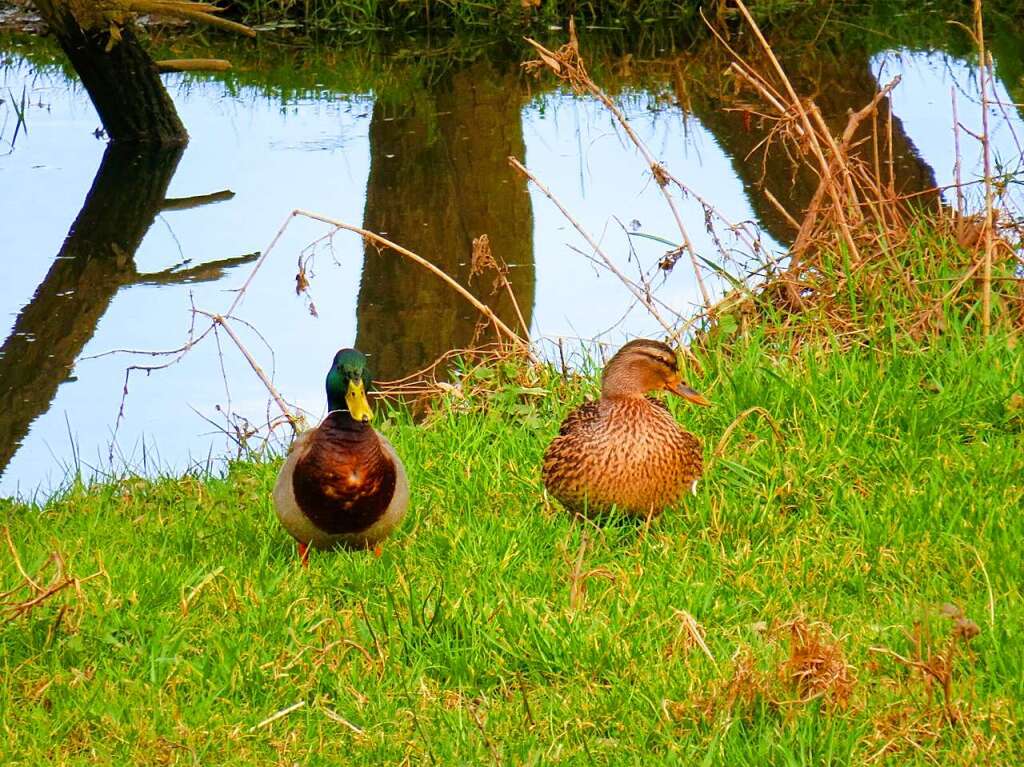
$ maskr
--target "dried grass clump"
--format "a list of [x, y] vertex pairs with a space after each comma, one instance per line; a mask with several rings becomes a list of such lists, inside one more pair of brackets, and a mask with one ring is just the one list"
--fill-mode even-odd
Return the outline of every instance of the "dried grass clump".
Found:
[[994, 75], [985, 56], [979, 3], [975, 34], [983, 64], [979, 70], [985, 131], [974, 137], [981, 142], [985, 157], [984, 211], [969, 215], [964, 208], [964, 185], [957, 183], [957, 208], [944, 205], [938, 188], [913, 195], [900, 194], [893, 153], [891, 109], [884, 124], [879, 121], [880, 108], [901, 80], [898, 76], [881, 88], [867, 105], [850, 114], [841, 133], [830, 129], [813, 97], [801, 97], [742, 2], [736, 2], [762, 48], [763, 62], [749, 63], [719, 38], [734, 58], [729, 68], [738, 85], [756, 100], [748, 109], [771, 127], [758, 151], [782, 153], [792, 161], [795, 173], [809, 171], [819, 182], [805, 211], [789, 211], [770, 194], [768, 199], [797, 229], [786, 267], [769, 278], [755, 294], [732, 295], [716, 307], [715, 316], [729, 314], [742, 321], [772, 315], [785, 332], [820, 333], [855, 342], [888, 324], [916, 339], [945, 331], [948, 318], [979, 315], [984, 333], [990, 330], [994, 320], [1014, 329], [1024, 329], [1024, 281], [1021, 273], [1024, 218], [1015, 212], [992, 175], [987, 132], [988, 92]]
[[784, 626], [789, 632], [789, 656], [779, 669], [782, 680], [795, 691], [801, 703], [807, 703], [817, 698], [822, 698], [831, 704], [842, 708], [847, 706], [856, 682], [856, 677], [852, 666], [848, 663], [840, 641], [835, 638], [826, 625], [818, 623], [808, 623], [802, 619], [797, 619]]
[[[0, 622], [5, 623], [24, 617], [70, 587], [81, 600], [81, 585], [106, 573], [102, 569], [87, 577], [80, 578], [69, 573], [64, 558], [59, 551], [53, 551], [42, 564], [34, 575], [30, 575], [25, 569], [8, 527], [4, 526], [3, 531], [5, 543], [8, 550], [16, 581], [16, 586], [0, 593]], [[56, 618], [50, 629], [51, 633], [56, 631], [68, 608], [66, 604], [60, 607]], [[42, 580], [48, 571], [52, 571], [47, 581]]]
[[[946, 631], [938, 631], [926, 621], [917, 621], [910, 632], [904, 632], [910, 649], [903, 654], [886, 647], [870, 647], [870, 651], [895, 663], [898, 675], [887, 681], [899, 697], [872, 717], [872, 732], [863, 740], [864, 763], [871, 764], [902, 753], [921, 753], [944, 737], [955, 736], [962, 745], [965, 761], [980, 763], [999, 741], [1016, 733], [1018, 725], [1011, 716], [1012, 705], [1001, 699], [990, 701], [983, 711], [973, 704], [971, 685], [975, 659], [969, 643], [982, 632], [980, 627], [955, 605], [945, 604], [937, 609], [938, 616], [949, 620]], [[876, 674], [885, 672], [884, 664], [871, 663], [868, 668]]]
[[[768, 642], [771, 658], [766, 664], [758, 665], [754, 647], [741, 646], [732, 657], [730, 674], [716, 681], [701, 694], [686, 702], [666, 702], [665, 709], [673, 719], [711, 722], [722, 716], [748, 716], [760, 705], [775, 709], [806, 705], [820, 699], [823, 705], [837, 709], [846, 709], [857, 683], [856, 671], [848, 661], [840, 639], [836, 638], [827, 625], [798, 618], [765, 631], [764, 638]], [[781, 640], [787, 638], [785, 650]]]

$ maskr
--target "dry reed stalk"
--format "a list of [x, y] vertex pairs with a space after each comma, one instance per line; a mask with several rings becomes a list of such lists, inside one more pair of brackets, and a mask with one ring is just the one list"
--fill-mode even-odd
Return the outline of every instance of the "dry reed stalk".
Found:
[[494, 324], [495, 328], [506, 335], [508, 339], [521, 348], [531, 359], [535, 359], [528, 343], [507, 325], [487, 306], [478, 300], [473, 294], [442, 270], [426, 259], [380, 235], [360, 227], [316, 213], [297, 209], [292, 212], [292, 216], [299, 216], [326, 223], [339, 229], [352, 232], [380, 247], [388, 248], [428, 270], [448, 285], [471, 304]]
[[982, 0], [974, 0], [973, 6], [975, 42], [978, 48], [982, 127], [980, 139], [983, 155], [985, 200], [984, 223], [984, 266], [982, 280], [982, 323], [984, 335], [989, 335], [991, 328], [991, 308], [994, 216], [994, 206], [988, 114], [987, 84], [992, 72], [985, 43], [982, 7]]
[[833, 200], [844, 236], [853, 255], [859, 260], [859, 254], [843, 210], [842, 200], [833, 177], [830, 165], [826, 160], [817, 135], [813, 128], [808, 114], [789, 79], [763, 34], [742, 0], [735, 0], [737, 6], [769, 59], [790, 99], [790, 107], [794, 110], [806, 132], [814, 157], [818, 161], [821, 174], [827, 184], [829, 193]]
[[[861, 261], [858, 245], [846, 211], [853, 211], [856, 225], [863, 223], [862, 207], [875, 208], [875, 219], [884, 220], [884, 206], [880, 206], [868, 196], [863, 203], [859, 202], [858, 187], [871, 191], [879, 189], [874, 176], [856, 163], [851, 163], [848, 153], [856, 133], [864, 120], [877, 113], [880, 104], [901, 81], [898, 75], [876, 93], [871, 102], [851, 114], [838, 141], [833, 137], [816, 105], [812, 102], [805, 106], [799, 100], [787, 106], [780, 105], [779, 120], [793, 119], [794, 113], [800, 117], [797, 127], [810, 126], [816, 136], [814, 153], [816, 157], [824, 145], [830, 150], [828, 159], [821, 153], [824, 171], [819, 170], [819, 184], [801, 223], [790, 254], [795, 257], [788, 271], [795, 272], [800, 265], [799, 257], [815, 239], [823, 202], [826, 196], [831, 197], [840, 229], [855, 261]], [[744, 67], [737, 67], [734, 61], [731, 70], [766, 99], [770, 96], [765, 90], [761, 79]], [[796, 223], [772, 195], [769, 200], [792, 223]], [[839, 196], [837, 189], [841, 186], [845, 191], [845, 195]], [[800, 135], [810, 135], [804, 130]]]
[[638, 148], [668, 205], [682, 237], [684, 247], [689, 256], [705, 307], [711, 306], [711, 297], [706, 287], [693, 245], [674, 199], [667, 188], [670, 179], [663, 165], [656, 160], [650, 151], [633, 129], [625, 115], [606, 93], [590, 78], [580, 54], [574, 21], [570, 18], [569, 29], [569, 42], [555, 53], [529, 37], [525, 39], [540, 55], [540, 61], [528, 62], [524, 64], [528, 71], [535, 71], [542, 63], [559, 78], [568, 81], [575, 90], [589, 93], [600, 101], [615, 118], [633, 144]]
[[[996, 181], [993, 177], [987, 109], [991, 104], [992, 65], [981, 40], [982, 107], [985, 114], [981, 135], [975, 135], [955, 121], [956, 178], [957, 210], [947, 217], [942, 206], [942, 189], [932, 188], [911, 194], [898, 194], [894, 155], [892, 94], [899, 77], [879, 88], [869, 103], [849, 115], [841, 133], [830, 129], [813, 100], [801, 100], [762, 34], [753, 32], [766, 57], [769, 75], [758, 71], [717, 36], [735, 58], [728, 70], [768, 106], [769, 115], [744, 107], [772, 125], [753, 151], [765, 151], [776, 143], [795, 164], [817, 177], [817, 186], [800, 220], [787, 268], [769, 280], [753, 299], [753, 306], [788, 313], [816, 312], [819, 322], [802, 323], [800, 335], [823, 335], [844, 345], [866, 341], [873, 329], [860, 312], [865, 301], [877, 308], [880, 301], [896, 310], [889, 320], [899, 329], [917, 339], [925, 332], [942, 332], [945, 310], [952, 299], [954, 308], [968, 316], [974, 304], [964, 288], [976, 274], [984, 332], [990, 332], [994, 303], [991, 293], [1004, 284], [1018, 285], [1017, 295], [1000, 293], [1013, 304], [1008, 311], [1024, 317], [1024, 285], [1014, 264], [1024, 260], [1019, 250], [1023, 226], [996, 212]], [[985, 217], [963, 215], [965, 182], [960, 178], [958, 132], [963, 129], [987, 147], [985, 177], [975, 183], [986, 185]], [[916, 202], [926, 196], [933, 196], [941, 214], [930, 222], [939, 238], [949, 238], [950, 248], [939, 258], [907, 264], [905, 244], [914, 236], [913, 224], [923, 210]], [[708, 316], [738, 308], [744, 303], [729, 295]], [[769, 193], [769, 201], [792, 226], [798, 221]], [[949, 266], [962, 272], [950, 291], [943, 285]], [[887, 98], [889, 102], [884, 126], [876, 118]], [[770, 332], [788, 333], [794, 327], [784, 319], [781, 328], [773, 327]], [[887, 141], [885, 161], [879, 141]], [[754, 22], [739, 3], [749, 25]], [[868, 123], [870, 133], [862, 135], [863, 124]], [[976, 17], [975, 34], [983, 32]], [[837, 231], [841, 251], [835, 249]], [[855, 151], [867, 144], [867, 152]]]
[[601, 259], [604, 264], [626, 287], [630, 292], [651, 314], [661, 325], [669, 336], [674, 336], [674, 329], [662, 316], [654, 302], [649, 290], [644, 290], [624, 274], [606, 254], [594, 238], [572, 215], [561, 202], [540, 179], [515, 158], [510, 156], [508, 160], [511, 166], [531, 181], [548, 199], [552, 201], [562, 214], [574, 227]]
[[781, 203], [771, 192], [766, 186], [761, 191], [769, 202], [783, 217], [789, 225], [799, 233], [801, 225], [785, 208]]
[[499, 754], [493, 742], [489, 737], [486, 732], [483, 720], [480, 717], [476, 705], [472, 702], [467, 706], [472, 718], [480, 733], [485, 745], [490, 753], [495, 765], [500, 766], [502, 762]]
[[300, 419], [290, 411], [280, 394], [230, 325], [224, 316], [196, 309], [197, 313], [210, 319], [212, 323], [224, 329], [273, 398], [295, 433], [299, 432]]
[[280, 710], [269, 716], [257, 724], [250, 728], [249, 732], [253, 732], [266, 726], [305, 706], [305, 701], [301, 700]]
[[957, 204], [956, 211], [959, 217], [963, 217], [965, 213], [965, 203], [961, 173], [960, 125], [959, 124], [957, 96], [955, 86], [951, 86], [950, 91], [952, 106], [954, 143], [955, 159], [953, 169]]
[[320, 709], [328, 718], [344, 726], [357, 735], [363, 735], [365, 731], [361, 728], [341, 716], [331, 709], [321, 705]]

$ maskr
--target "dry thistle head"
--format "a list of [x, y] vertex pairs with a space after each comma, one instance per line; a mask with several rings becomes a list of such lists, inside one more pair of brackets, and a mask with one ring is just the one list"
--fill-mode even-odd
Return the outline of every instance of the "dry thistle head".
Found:
[[477, 276], [482, 274], [488, 270], [493, 270], [500, 273], [503, 271], [494, 256], [489, 241], [489, 235], [483, 234], [478, 237], [474, 238], [472, 242], [472, 250], [470, 266], [470, 280]]
[[587, 92], [593, 85], [580, 54], [574, 21], [570, 17], [569, 26], [569, 41], [556, 51], [551, 51], [533, 39], [525, 38], [534, 47], [540, 58], [524, 62], [522, 66], [529, 74], [536, 74], [547, 68], [559, 79], [568, 83], [576, 92]]

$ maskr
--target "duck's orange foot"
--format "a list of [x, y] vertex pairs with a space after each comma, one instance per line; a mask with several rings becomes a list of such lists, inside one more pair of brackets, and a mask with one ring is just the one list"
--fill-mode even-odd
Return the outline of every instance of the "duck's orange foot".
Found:
[[308, 567], [309, 545], [300, 541], [298, 544], [298, 552], [300, 557], [301, 563], [303, 567]]
[[378, 543], [374, 548], [374, 553], [375, 557], [380, 558], [382, 555], [382, 546]]

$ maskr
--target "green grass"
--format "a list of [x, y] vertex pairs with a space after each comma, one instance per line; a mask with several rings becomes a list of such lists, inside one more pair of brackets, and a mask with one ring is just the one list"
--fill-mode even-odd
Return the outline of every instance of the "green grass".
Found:
[[[571, 17], [580, 28], [623, 30], [642, 35], [648, 31], [669, 28], [695, 39], [708, 33], [702, 14], [725, 29], [738, 23], [740, 15], [732, 3], [702, 0], [503, 0], [233, 0], [228, 11], [250, 24], [300, 26], [309, 30], [332, 30], [348, 34], [381, 31], [406, 33], [450, 31], [481, 31], [517, 39], [525, 30], [535, 35], [553, 26], [565, 26]], [[746, 0], [751, 13], [767, 32], [777, 29], [785, 33], [798, 30], [807, 38], [819, 39], [826, 26], [847, 25], [837, 37], [892, 34], [895, 26], [916, 37], [922, 22], [939, 30], [951, 18], [963, 23], [970, 21], [970, 5], [958, 0], [933, 0], [927, 3], [907, 3], [900, 0], [866, 0], [838, 3], [821, 0]], [[1000, 18], [1003, 25], [1019, 15], [1019, 4], [1011, 0], [986, 0], [986, 14]]]
[[[476, 378], [492, 392], [441, 403], [418, 425], [403, 410], [387, 413], [378, 424], [403, 455], [415, 490], [409, 517], [378, 558], [369, 553], [319, 553], [303, 571], [270, 506], [276, 464], [236, 463], [225, 478], [137, 479], [69, 489], [40, 508], [0, 501], [0, 512], [28, 573], [35, 573], [55, 551], [78, 578], [101, 573], [15, 617], [7, 608], [0, 634], [0, 762], [7, 764], [380, 764], [856, 764], [1020, 764], [1024, 747], [1017, 725], [1024, 710], [1022, 506], [1024, 502], [1024, 359], [1007, 335], [982, 343], [952, 334], [926, 349], [861, 348], [838, 354], [810, 344], [794, 356], [779, 356], [762, 337], [735, 338], [700, 355], [706, 371], [693, 380], [717, 405], [705, 410], [673, 404], [680, 419], [703, 437], [711, 467], [697, 494], [643, 531], [624, 521], [598, 526], [574, 522], [545, 500], [538, 476], [539, 457], [563, 414], [596, 388], [591, 378], [564, 380], [549, 371], [498, 368]], [[948, 649], [952, 623], [936, 611], [944, 603], [955, 603], [982, 631], [956, 648], [951, 687], [956, 723], [949, 723], [938, 686], [875, 647], [927, 662]], [[779, 426], [781, 440], [758, 414], [737, 425], [718, 459], [711, 452], [739, 413], [762, 406]], [[690, 613], [703, 628], [714, 665], [693, 640], [678, 610]], [[23, 582], [3, 542], [0, 592]], [[574, 571], [583, 540], [584, 589], [572, 596]], [[304, 706], [262, 727], [262, 720], [298, 702]], [[27, 600], [25, 587], [3, 601]]]

